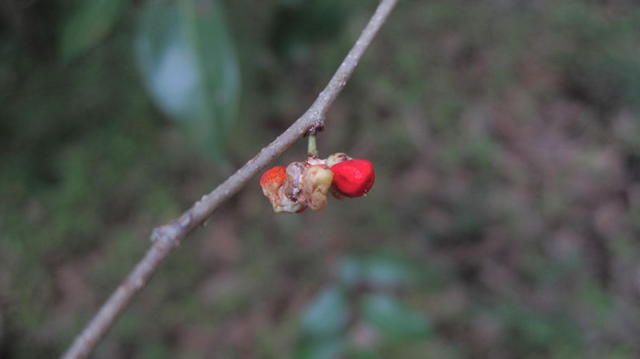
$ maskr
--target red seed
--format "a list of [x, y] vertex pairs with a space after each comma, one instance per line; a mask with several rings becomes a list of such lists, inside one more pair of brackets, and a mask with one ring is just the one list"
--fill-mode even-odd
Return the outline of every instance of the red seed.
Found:
[[260, 184], [262, 187], [269, 186], [269, 187], [273, 186], [278, 187], [284, 183], [287, 177], [286, 172], [286, 168], [283, 166], [277, 166], [270, 169], [263, 174], [260, 179]]
[[359, 197], [367, 194], [372, 187], [375, 179], [374, 166], [370, 161], [362, 159], [352, 159], [334, 165], [331, 168], [334, 174], [333, 183], [334, 185], [340, 193], [348, 197]]

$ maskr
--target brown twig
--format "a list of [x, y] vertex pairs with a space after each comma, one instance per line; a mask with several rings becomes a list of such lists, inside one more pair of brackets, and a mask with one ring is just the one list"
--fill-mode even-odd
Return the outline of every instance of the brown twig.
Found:
[[287, 149], [297, 140], [311, 129], [323, 127], [326, 112], [346, 83], [357, 66], [363, 54], [395, 5], [398, 0], [381, 0], [374, 14], [328, 84], [309, 109], [284, 132], [211, 192], [204, 196], [176, 220], [153, 230], [151, 237], [153, 243], [145, 255], [116, 290], [103, 305], [94, 317], [75, 339], [72, 345], [62, 357], [64, 359], [75, 359], [87, 357], [100, 340], [106, 333], [130, 302], [134, 295], [146, 285], [161, 262], [180, 241], [195, 228], [203, 223], [219, 205], [235, 194], [257, 173]]

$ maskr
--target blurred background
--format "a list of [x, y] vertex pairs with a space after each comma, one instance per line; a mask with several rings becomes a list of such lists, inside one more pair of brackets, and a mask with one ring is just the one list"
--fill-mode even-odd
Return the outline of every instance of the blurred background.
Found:
[[[275, 216], [255, 179], [176, 249], [97, 348], [94, 358], [636, 358], [640, 356], [640, 131], [640, 5], [630, 0], [477, 0], [407, 0], [400, 2], [329, 114], [327, 129], [318, 137], [321, 155], [342, 151], [376, 163], [377, 183], [367, 198], [331, 202], [324, 211]], [[296, 119], [314, 101], [377, 5], [374, 0], [172, 0], [2, 0], [0, 12], [0, 357], [5, 359], [54, 357], [60, 354], [146, 250], [151, 229], [174, 218], [239, 167]], [[306, 146], [302, 140], [277, 161], [281, 164], [304, 158]]]

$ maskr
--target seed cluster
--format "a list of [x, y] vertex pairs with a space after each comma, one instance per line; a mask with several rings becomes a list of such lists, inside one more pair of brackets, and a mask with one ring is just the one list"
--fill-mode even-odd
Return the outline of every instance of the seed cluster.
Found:
[[367, 194], [373, 186], [375, 178], [374, 167], [370, 161], [362, 159], [353, 159], [343, 153], [336, 153], [325, 159], [311, 157], [305, 162], [293, 162], [286, 166], [276, 166], [266, 171], [259, 180], [264, 194], [270, 201], [275, 212], [300, 213], [306, 209], [319, 210], [326, 206], [329, 191], [338, 199], [359, 197]]

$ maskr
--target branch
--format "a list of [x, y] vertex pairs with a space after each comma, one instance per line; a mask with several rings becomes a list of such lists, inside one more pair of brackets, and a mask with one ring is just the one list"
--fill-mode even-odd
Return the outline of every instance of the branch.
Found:
[[309, 109], [284, 132], [211, 192], [203, 197], [177, 219], [166, 225], [154, 229], [151, 236], [153, 243], [145, 255], [77, 337], [62, 358], [67, 359], [86, 358], [133, 298], [148, 282], [159, 265], [170, 252], [183, 238], [207, 219], [219, 205], [238, 192], [252, 177], [285, 151], [297, 140], [309, 131], [323, 127], [326, 112], [351, 76], [363, 54], [397, 2], [397, 0], [381, 0], [374, 14], [328, 84]]

